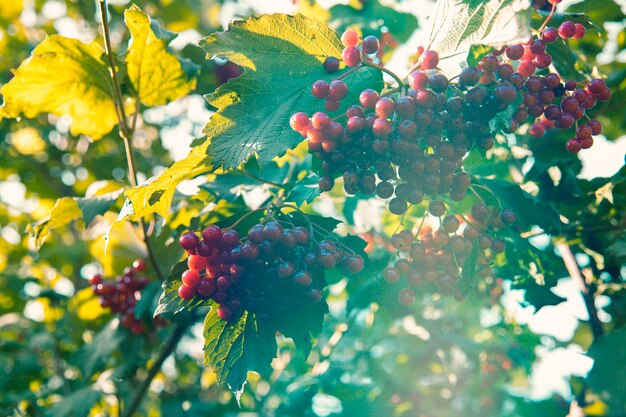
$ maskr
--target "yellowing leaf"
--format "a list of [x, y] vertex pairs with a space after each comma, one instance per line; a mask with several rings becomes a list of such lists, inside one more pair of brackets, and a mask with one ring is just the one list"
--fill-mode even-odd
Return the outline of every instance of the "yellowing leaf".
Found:
[[213, 170], [213, 166], [206, 153], [210, 141], [208, 140], [202, 144], [193, 148], [186, 158], [175, 163], [170, 167], [165, 170], [158, 176], [151, 179], [146, 183], [134, 188], [128, 189], [125, 193], [130, 205], [120, 220], [129, 217], [134, 219], [142, 217], [152, 213], [157, 213], [162, 216], [166, 216], [170, 207], [176, 187], [181, 181], [192, 178], [203, 173], [207, 173]]
[[126, 58], [128, 76], [141, 102], [148, 106], [162, 105], [185, 95], [194, 88], [196, 83], [195, 76], [197, 72], [197, 67], [189, 62], [183, 62], [167, 48], [176, 35], [160, 26], [157, 21], [152, 21], [149, 16], [134, 5], [124, 12], [125, 22], [131, 33], [132, 37]]
[[64, 197], [57, 200], [49, 216], [42, 220], [27, 227], [27, 232], [29, 232], [34, 240], [36, 248], [40, 248], [51, 230], [65, 225], [82, 217], [82, 213], [76, 201], [69, 197]]
[[48, 113], [71, 116], [72, 120], [70, 132], [75, 135], [83, 134], [97, 139], [111, 131], [117, 122], [113, 98], [113, 86], [107, 67], [100, 56], [104, 53], [97, 43], [86, 44], [75, 39], [71, 39], [56, 35], [52, 35], [43, 40], [33, 51], [31, 57], [23, 62], [15, 72], [15, 76], [0, 89], [4, 102], [0, 115], [14, 118], [23, 114], [31, 119], [41, 113]]

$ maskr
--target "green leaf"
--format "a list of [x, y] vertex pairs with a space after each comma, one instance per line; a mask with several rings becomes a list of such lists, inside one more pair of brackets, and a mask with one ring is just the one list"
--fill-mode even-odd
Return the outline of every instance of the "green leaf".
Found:
[[246, 312], [236, 321], [223, 321], [217, 315], [216, 309], [212, 309], [206, 317], [204, 324], [204, 363], [211, 367], [212, 371], [216, 373], [218, 382], [227, 384], [235, 393], [238, 399], [243, 391], [248, 371], [254, 371], [266, 377], [272, 373], [271, 361], [277, 354], [277, 347], [274, 330], [266, 323], [257, 320], [254, 314]]
[[311, 173], [301, 180], [297, 181], [293, 186], [293, 187], [285, 196], [286, 201], [294, 202], [298, 207], [305, 203], [311, 203], [315, 198], [319, 196], [321, 192], [319, 186], [319, 177], [317, 174]]
[[378, 0], [371, 0], [366, 2], [353, 2], [349, 5], [345, 5], [341, 4], [333, 6], [328, 10], [331, 14], [330, 23], [338, 32], [342, 32], [349, 28], [353, 28], [358, 27], [362, 32], [363, 37], [370, 35], [379, 37], [384, 30], [388, 31], [395, 40], [401, 43], [406, 42], [419, 25], [414, 14], [401, 12], [392, 7], [382, 6]]
[[185, 300], [178, 296], [178, 289], [182, 284], [181, 277], [183, 272], [188, 269], [187, 264], [187, 260], [185, 259], [174, 266], [168, 277], [162, 284], [163, 291], [158, 301], [157, 307], [154, 313], [155, 317], [159, 315], [168, 314], [176, 314], [183, 311], [190, 311], [197, 308], [211, 305], [211, 300], [203, 300], [196, 296], [191, 300]]
[[622, 7], [613, 0], [604, 0], [602, 3], [602, 7], [598, 7], [598, 3], [592, 0], [586, 0], [568, 7], [567, 12], [570, 13], [583, 13], [590, 19], [593, 21], [602, 22], [610, 21], [621, 22], [626, 18], [626, 16], [622, 10]]
[[[514, 210], [518, 222], [525, 230], [533, 225], [537, 225], [549, 233], [558, 232], [561, 227], [560, 215], [552, 208], [550, 204], [535, 197], [526, 192], [517, 184], [499, 180], [481, 179], [477, 181], [492, 191], [492, 195], [484, 194], [487, 198], [493, 198], [494, 196], [502, 203], [503, 207], [508, 207]], [[481, 192], [480, 187], [476, 190]]]
[[524, 297], [525, 302], [530, 304], [535, 307], [536, 311], [537, 311], [546, 306], [550, 306], [557, 305], [567, 300], [566, 299], [555, 294], [548, 285], [538, 285], [535, 283], [531, 283], [526, 286]]
[[14, 73], [14, 77], [0, 89], [4, 99], [4, 104], [0, 111], [0, 115], [13, 118], [23, 115], [29, 118], [33, 118], [42, 113], [50, 113], [61, 116], [66, 115], [72, 118], [70, 132], [74, 135], [85, 134], [97, 140], [111, 131], [118, 122], [113, 99], [113, 86], [107, 66], [102, 59], [103, 49], [96, 43], [85, 44], [78, 40], [52, 35], [45, 39], [34, 49], [30, 58], [22, 63]]
[[606, 402], [610, 409], [610, 415], [615, 416], [626, 414], [626, 384], [622, 383], [626, 380], [626, 368], [622, 365], [626, 363], [626, 348], [626, 327], [623, 326], [595, 340], [588, 352], [588, 356], [594, 359], [594, 364], [592, 369], [588, 375], [587, 381], [592, 390], [596, 393]]
[[[243, 67], [245, 71], [243, 75], [228, 82], [206, 97], [210, 104], [219, 109], [211, 118], [203, 132], [213, 139], [209, 151], [215, 162], [228, 168], [235, 167], [252, 155], [257, 153], [259, 165], [264, 166], [273, 158], [282, 154], [302, 141], [302, 137], [289, 127], [289, 119], [294, 112], [316, 109], [323, 110], [323, 101], [314, 98], [310, 92], [311, 84], [318, 79], [330, 81], [342, 73], [328, 74], [324, 71], [322, 63], [329, 56], [340, 57], [342, 46], [335, 33], [322, 22], [299, 15], [293, 16], [274, 14], [231, 23], [227, 31], [216, 33], [202, 40], [199, 45], [211, 56], [225, 58]], [[380, 71], [370, 68], [362, 68], [345, 78], [352, 95], [366, 88], [382, 88], [382, 76]]]
[[204, 143], [193, 148], [185, 159], [178, 161], [157, 176], [150, 179], [144, 184], [126, 190], [127, 204], [121, 213], [116, 222], [122, 221], [128, 218], [137, 219], [156, 212], [163, 217], [167, 216], [177, 185], [184, 180], [192, 178], [204, 173], [212, 172], [213, 168], [210, 158], [205, 154], [210, 141], [205, 141]]
[[430, 19], [430, 26], [427, 31], [429, 40], [428, 45], [429, 49], [435, 50], [442, 56], [467, 52], [472, 45], [484, 45], [497, 47], [524, 42], [530, 37], [530, 0], [490, 0], [486, 1], [468, 0], [438, 0]]
[[140, 100], [144, 105], [151, 106], [161, 105], [184, 96], [195, 88], [197, 74], [199, 67], [189, 61], [184, 63], [169, 49], [168, 44], [177, 36], [172, 32], [168, 31], [142, 11], [137, 5], [133, 5], [124, 12], [124, 20], [131, 33], [132, 39], [126, 57], [127, 70], [128, 76]]
[[64, 398], [49, 409], [45, 414], [46, 417], [87, 417], [89, 414], [91, 409], [100, 398], [102, 394], [98, 391], [88, 387], [77, 390]]
[[606, 255], [617, 259], [622, 261], [626, 259], [626, 234], [623, 234], [620, 239], [606, 248]]
[[117, 199], [122, 190], [92, 197], [78, 198], [63, 197], [57, 200], [50, 213], [47, 217], [33, 224], [27, 226], [27, 230], [31, 235], [34, 240], [35, 246], [38, 250], [49, 235], [50, 231], [66, 225], [75, 220], [83, 219], [86, 225], [90, 224], [93, 219], [98, 215], [104, 214]]

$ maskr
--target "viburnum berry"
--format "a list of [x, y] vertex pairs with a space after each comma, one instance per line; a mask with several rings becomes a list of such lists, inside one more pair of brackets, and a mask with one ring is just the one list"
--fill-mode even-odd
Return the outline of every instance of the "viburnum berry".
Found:
[[374, 36], [369, 36], [365, 37], [362, 42], [362, 48], [365, 53], [369, 54], [373, 54], [377, 52], [379, 48], [379, 43], [378, 39]]
[[312, 88], [312, 92], [313, 96], [319, 99], [323, 99], [327, 97], [329, 95], [330, 91], [330, 87], [328, 83], [326, 81], [322, 80], [318, 80], [313, 83]]
[[361, 53], [359, 49], [355, 47], [346, 47], [342, 52], [342, 59], [347, 66], [353, 67], [359, 64], [361, 60]]
[[323, 64], [324, 68], [327, 73], [333, 73], [337, 71], [338, 71], [340, 65], [340, 61], [338, 58], [334, 57], [330, 57], [326, 58]]
[[344, 47], [349, 48], [353, 47], [352, 48], [356, 47], [359, 41], [359, 36], [357, 32], [353, 30], [346, 30], [341, 36], [341, 41]]
[[565, 21], [559, 26], [558, 31], [560, 37], [564, 39], [572, 38], [576, 33], [576, 26], [573, 22], [569, 21]]

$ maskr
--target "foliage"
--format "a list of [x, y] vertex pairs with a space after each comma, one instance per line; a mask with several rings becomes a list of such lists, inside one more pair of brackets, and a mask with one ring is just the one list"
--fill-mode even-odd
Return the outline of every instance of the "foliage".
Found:
[[[531, 1], [352, 1], [325, 9], [313, 0], [299, 0], [289, 14], [262, 15], [235, 2], [179, 0], [137, 1], [135, 5], [109, 4], [107, 24], [100, 23], [96, 2], [0, 1], [0, 333], [0, 416], [250, 415], [267, 416], [540, 416], [564, 416], [578, 407], [587, 415], [618, 417], [626, 412], [622, 367], [626, 305], [624, 270], [626, 255], [626, 169], [595, 178], [584, 173], [612, 155], [601, 146], [596, 159], [565, 152], [568, 132], [549, 131], [543, 138], [533, 138], [523, 129], [504, 135], [520, 99], [490, 122], [496, 145], [490, 150], [473, 149], [462, 162], [472, 181], [468, 197], [461, 202], [445, 201], [466, 222], [473, 204], [483, 201], [500, 209], [513, 208], [517, 223], [500, 236], [507, 247], [486, 265], [479, 245], [472, 246], [463, 266], [456, 300], [443, 283], [426, 281], [413, 289], [415, 301], [406, 307], [397, 300], [407, 281], [386, 282], [382, 272], [394, 256], [392, 233], [403, 228], [423, 235], [441, 221], [428, 213], [428, 201], [413, 205], [403, 217], [389, 214], [387, 201], [362, 194], [348, 196], [338, 187], [323, 193], [318, 186], [323, 170], [319, 157], [307, 152], [307, 140], [289, 127], [292, 113], [324, 111], [324, 102], [310, 94], [313, 81], [343, 78], [349, 89], [337, 116], [367, 88], [395, 95], [392, 81], [375, 65], [324, 71], [325, 58], [342, 56], [341, 32], [350, 29], [382, 39], [376, 63], [384, 64], [396, 53], [416, 50], [414, 31], [423, 29], [422, 46], [438, 50], [450, 75], [479, 62], [495, 48], [524, 41], [548, 16], [547, 10], [531, 10]], [[338, 268], [326, 271], [323, 302], [269, 322], [248, 310], [232, 321], [220, 319], [215, 301], [180, 298], [181, 276], [188, 266], [177, 240], [186, 232], [214, 224], [246, 234], [251, 226], [271, 216], [314, 230], [316, 240], [327, 238], [366, 259], [364, 271], [353, 276]], [[604, 124], [602, 142], [624, 155], [626, 67], [611, 45], [624, 46], [624, 10], [612, 0], [601, 7], [589, 0], [558, 10], [550, 25], [570, 20], [584, 24], [590, 33], [584, 39], [554, 42], [554, 69], [578, 81], [604, 77], [614, 96], [587, 113]], [[147, 262], [147, 283], [132, 313], [148, 327], [138, 335], [121, 324], [122, 317], [102, 307], [88, 280], [97, 272], [113, 283], [138, 256]], [[562, 294], [563, 278], [573, 274], [562, 244], [575, 254], [587, 308], [576, 322], [576, 332], [566, 340], [535, 331], [510, 305], [516, 296], [538, 316], [552, 309], [559, 310], [577, 294]], [[546, 351], [576, 349], [595, 362], [589, 373], [571, 377], [569, 390], [538, 398], [529, 395], [534, 372]], [[188, 156], [174, 159], [173, 136], [179, 149], [190, 143]], [[109, 34], [113, 51], [105, 51], [103, 35]], [[234, 7], [236, 20], [221, 28]], [[197, 96], [206, 95], [205, 106], [197, 109]], [[432, 9], [431, 19], [423, 21], [424, 9]], [[125, 176], [129, 163], [137, 175]]]

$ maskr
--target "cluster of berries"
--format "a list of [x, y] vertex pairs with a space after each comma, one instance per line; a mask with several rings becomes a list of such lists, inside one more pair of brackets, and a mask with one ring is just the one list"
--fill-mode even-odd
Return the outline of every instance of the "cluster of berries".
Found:
[[[99, 304], [104, 308], [108, 308], [113, 312], [121, 315], [121, 325], [128, 328], [135, 334], [140, 334], [146, 332], [146, 324], [140, 318], [135, 316], [135, 306], [141, 297], [140, 291], [148, 284], [147, 278], [142, 274], [146, 269], [146, 263], [142, 260], [135, 260], [131, 267], [125, 268], [122, 275], [116, 277], [115, 282], [105, 280], [101, 274], [95, 274], [88, 280], [93, 291], [99, 298]], [[154, 325], [164, 325], [165, 323], [161, 318], [155, 318]]]
[[179, 296], [185, 300], [199, 299], [212, 300], [219, 305], [217, 312], [219, 318], [226, 321], [238, 318], [245, 310], [254, 313], [260, 319], [270, 320], [279, 315], [289, 314], [305, 305], [319, 303], [322, 299], [322, 289], [326, 286], [324, 270], [340, 267], [351, 274], [363, 270], [363, 258], [343, 249], [340, 244], [326, 238], [317, 243], [309, 229], [302, 227], [284, 227], [277, 221], [255, 224], [242, 239], [234, 228], [221, 228], [216, 225], [210, 225], [199, 234], [188, 232], [182, 235], [179, 242], [189, 255], [187, 263], [189, 268], [181, 276], [182, 282], [178, 290]]
[[402, 282], [404, 284], [398, 295], [398, 301], [404, 305], [410, 305], [414, 300], [414, 291], [410, 288], [426, 284], [436, 285], [442, 294], [454, 294], [458, 299], [462, 299], [469, 288], [463, 288], [467, 284], [462, 281], [464, 263], [476, 246], [478, 253], [475, 267], [481, 277], [491, 273], [489, 266], [493, 261], [493, 257], [505, 250], [505, 242], [497, 236], [497, 232], [509, 227], [516, 227], [516, 214], [508, 207], [501, 211], [494, 207], [489, 207], [483, 203], [477, 203], [472, 208], [471, 222], [463, 224], [457, 216], [446, 215], [447, 207], [443, 202], [436, 200], [431, 202], [428, 209], [430, 214], [440, 219], [440, 227], [434, 231], [429, 227], [422, 227], [415, 237], [410, 230], [402, 230], [391, 237], [390, 243], [397, 252], [395, 262], [383, 270], [383, 278], [390, 283]]

